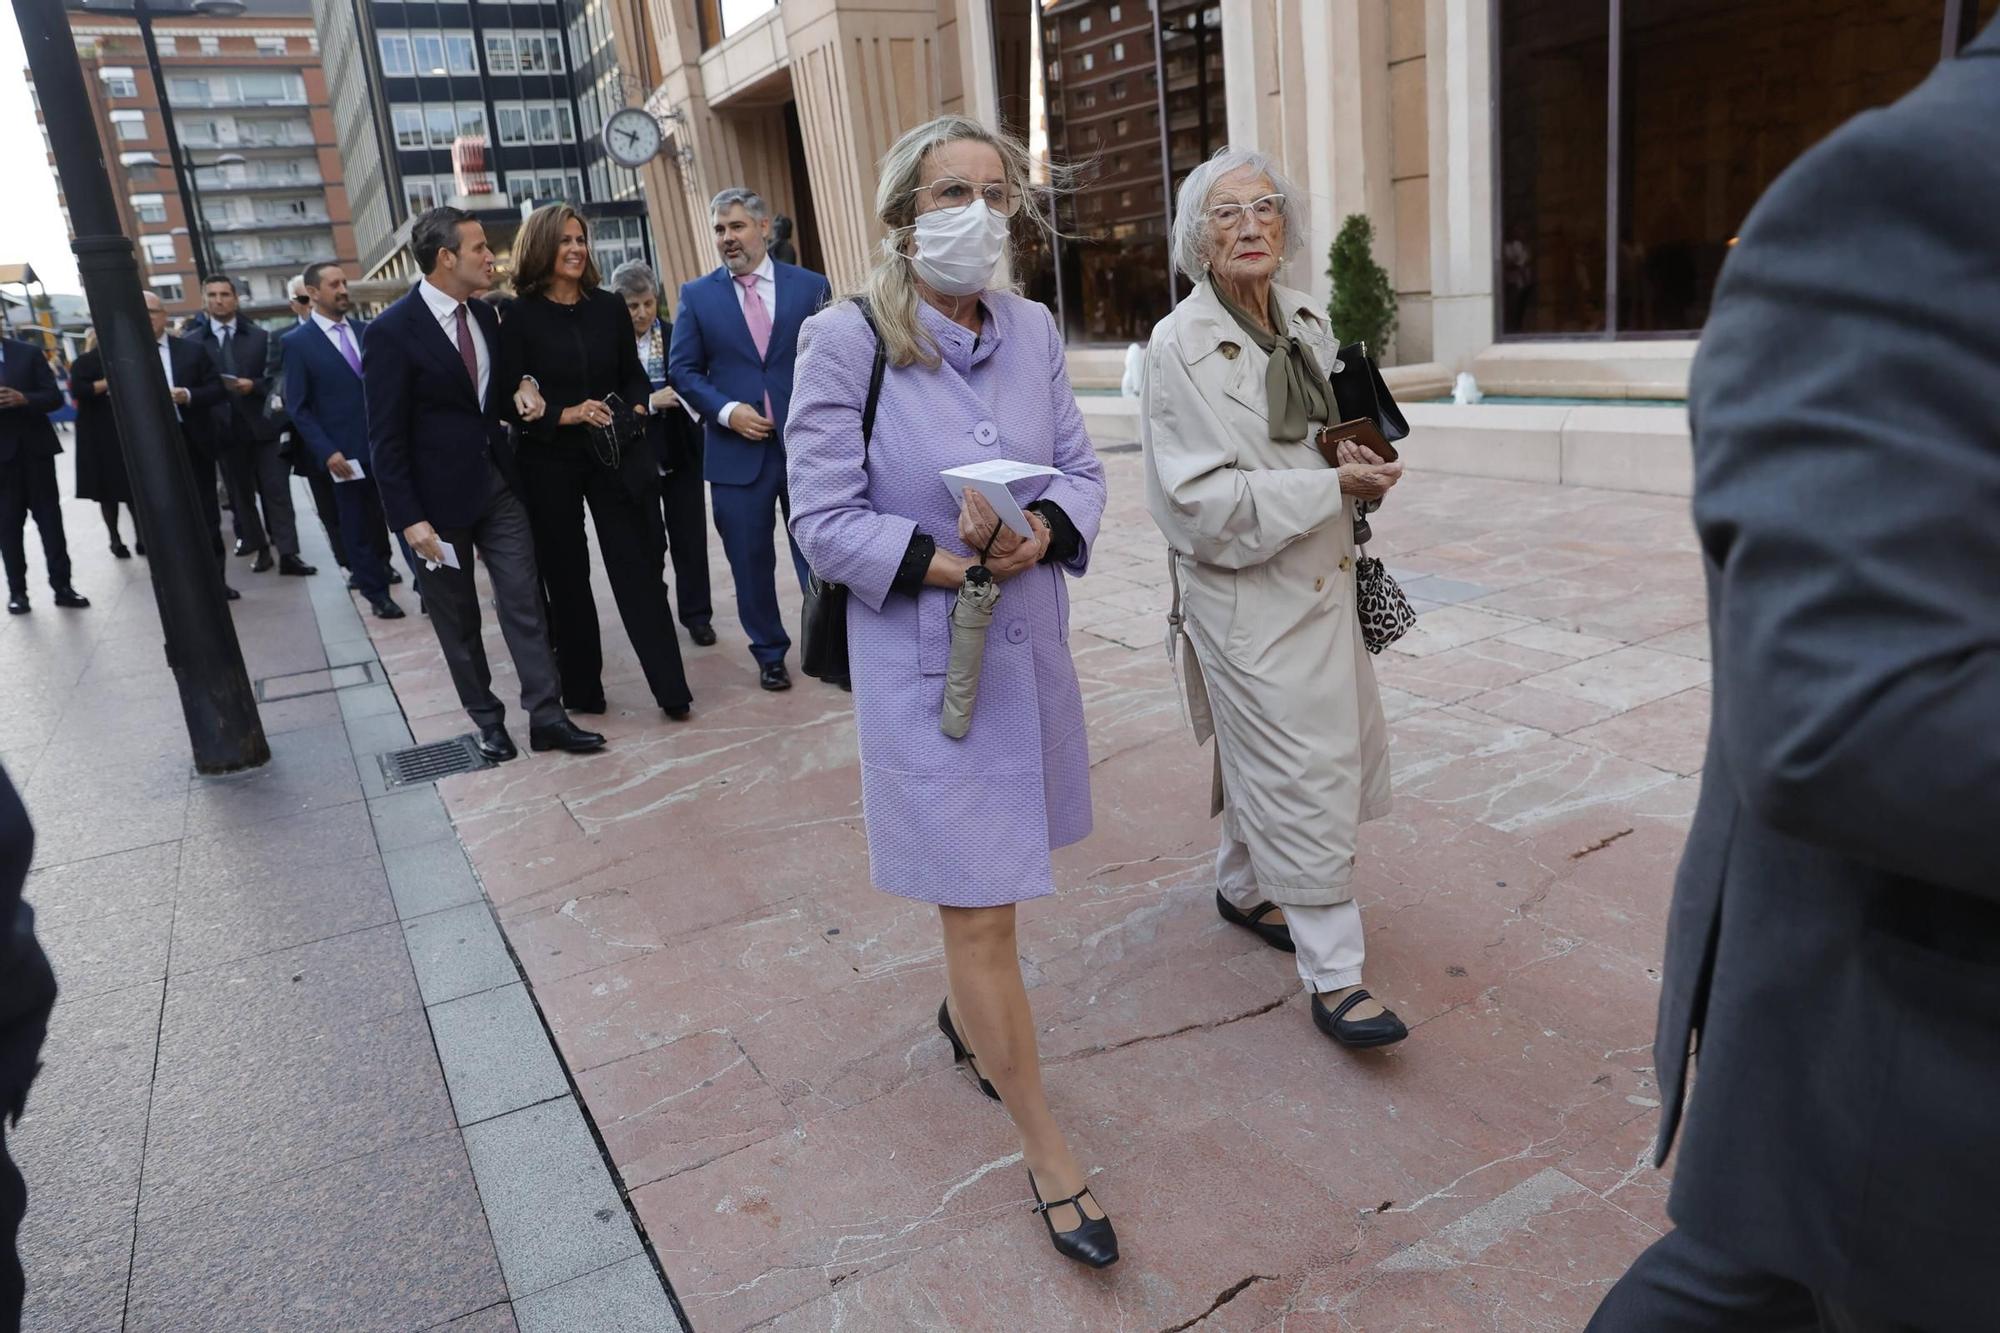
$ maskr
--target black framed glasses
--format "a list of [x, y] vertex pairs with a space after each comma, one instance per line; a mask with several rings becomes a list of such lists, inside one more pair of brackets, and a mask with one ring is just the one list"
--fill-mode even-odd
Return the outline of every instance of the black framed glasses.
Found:
[[996, 183], [982, 185], [956, 178], [945, 177], [919, 188], [919, 192], [929, 192], [937, 211], [955, 215], [982, 199], [994, 214], [1010, 219], [1020, 206], [1020, 196], [1009, 185]]
[[1241, 225], [1246, 216], [1254, 217], [1260, 223], [1269, 224], [1283, 217], [1286, 210], [1286, 198], [1283, 194], [1273, 193], [1248, 202], [1228, 202], [1210, 207], [1207, 211], [1210, 220], [1216, 225], [1225, 229], [1233, 229]]

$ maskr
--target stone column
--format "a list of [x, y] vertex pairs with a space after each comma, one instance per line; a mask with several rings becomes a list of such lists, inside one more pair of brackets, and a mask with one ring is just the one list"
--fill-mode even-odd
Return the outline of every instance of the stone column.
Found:
[[1427, 0], [1426, 51], [1429, 124], [1429, 173], [1433, 359], [1454, 373], [1468, 368], [1474, 356], [1493, 344], [1495, 324], [1494, 288], [1491, 39], [1489, 0]]
[[937, 0], [871, 0], [864, 10], [845, 0], [787, 0], [782, 7], [794, 94], [798, 107], [828, 276], [837, 292], [859, 286], [881, 232], [873, 210], [879, 159], [904, 131], [939, 114], [942, 93]]

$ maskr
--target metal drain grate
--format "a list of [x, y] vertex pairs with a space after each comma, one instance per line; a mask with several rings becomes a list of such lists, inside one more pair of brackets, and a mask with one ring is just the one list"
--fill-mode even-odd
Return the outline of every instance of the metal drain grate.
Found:
[[478, 751], [473, 737], [469, 735], [420, 745], [379, 755], [386, 786], [393, 787], [434, 782], [444, 777], [491, 767], [491, 762]]

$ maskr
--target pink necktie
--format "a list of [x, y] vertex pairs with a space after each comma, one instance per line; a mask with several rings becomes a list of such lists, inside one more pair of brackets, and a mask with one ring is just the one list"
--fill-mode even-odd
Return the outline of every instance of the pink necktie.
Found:
[[339, 349], [345, 361], [357, 376], [362, 375], [362, 367], [359, 355], [352, 342], [348, 326], [342, 321], [334, 326]]
[[[771, 316], [759, 291], [757, 273], [736, 274], [735, 279], [744, 289], [744, 316], [755, 347], [760, 358], [767, 355], [772, 326]], [[764, 395], [763, 414], [767, 419], [773, 419], [768, 389]]]

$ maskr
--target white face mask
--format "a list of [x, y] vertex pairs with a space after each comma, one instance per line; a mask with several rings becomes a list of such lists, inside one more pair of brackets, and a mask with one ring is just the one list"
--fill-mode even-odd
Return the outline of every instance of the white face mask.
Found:
[[953, 214], [938, 210], [920, 215], [915, 224], [916, 247], [910, 261], [917, 276], [936, 291], [953, 296], [971, 296], [987, 290], [1005, 253], [1010, 221], [992, 211], [983, 199]]

